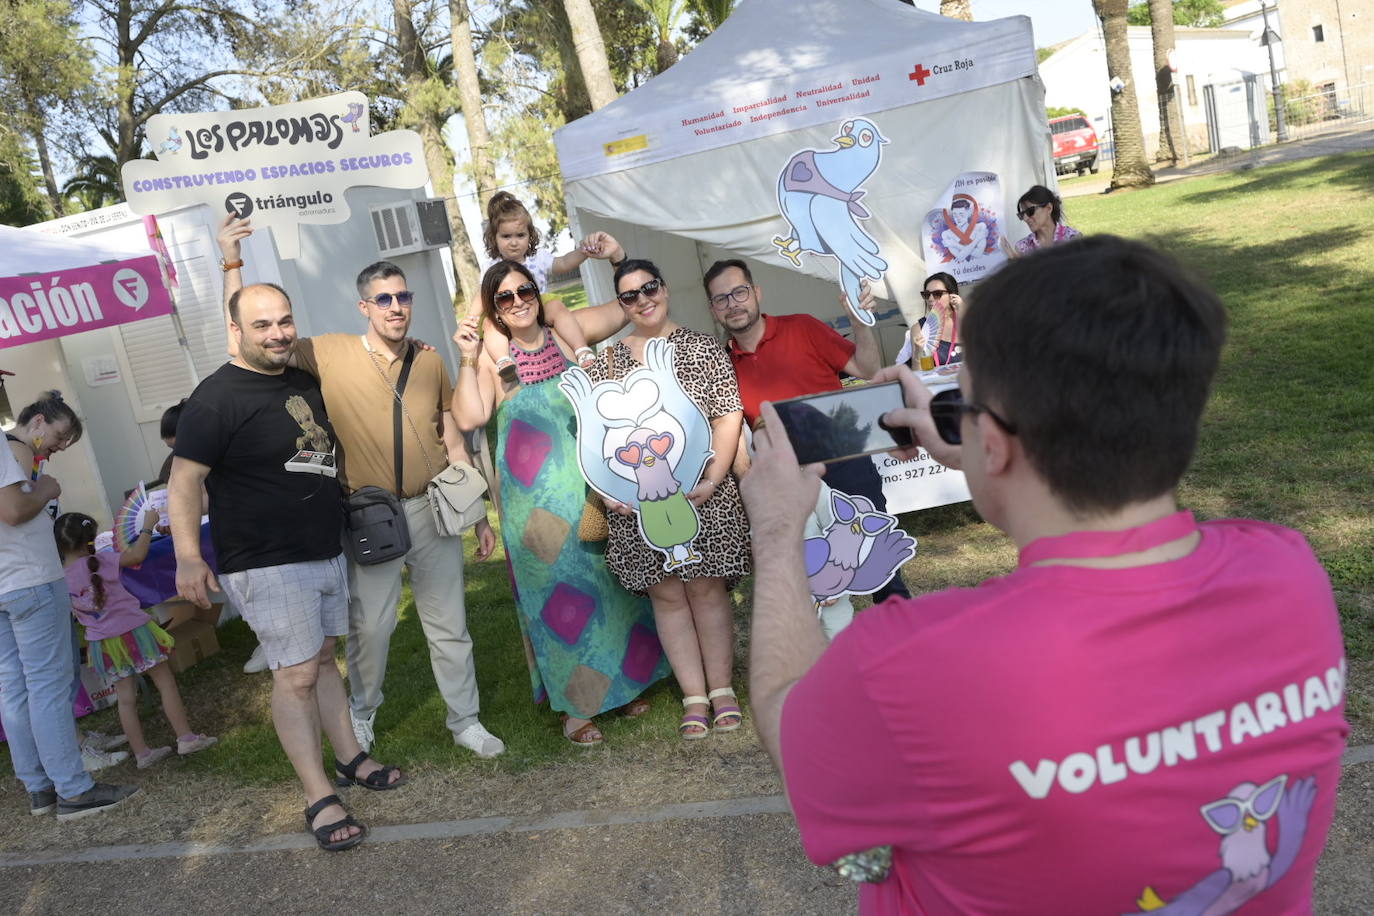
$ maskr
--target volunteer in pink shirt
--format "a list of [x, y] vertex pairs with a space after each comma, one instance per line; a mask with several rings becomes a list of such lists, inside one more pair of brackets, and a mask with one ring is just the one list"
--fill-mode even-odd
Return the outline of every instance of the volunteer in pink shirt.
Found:
[[934, 398], [902, 367], [884, 371], [902, 380], [909, 406], [886, 419], [909, 426], [937, 459], [965, 472], [976, 508], [1020, 549], [1018, 568], [975, 589], [952, 589], [909, 601], [894, 599], [863, 613], [826, 648], [803, 570], [802, 529], [818, 488], [816, 469], [799, 469], [770, 406], [744, 492], [753, 528], [755, 582], [750, 692], [758, 731], [782, 773], [808, 857], [867, 879], [860, 896], [864, 913], [1150, 913], [1185, 916], [1261, 913], [1310, 913], [1314, 872], [1333, 816], [1346, 724], [1343, 717], [1346, 664], [1329, 580], [1300, 533], [1246, 519], [1198, 522], [1174, 498], [1190, 457], [1224, 337], [1224, 307], [1172, 260], [1139, 243], [1100, 236], [1064, 244], [1010, 265], [983, 283], [964, 318], [965, 367], [958, 392]]

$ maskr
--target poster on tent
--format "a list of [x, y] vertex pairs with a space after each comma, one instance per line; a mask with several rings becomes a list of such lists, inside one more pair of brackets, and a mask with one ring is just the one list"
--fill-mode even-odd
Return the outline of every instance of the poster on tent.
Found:
[[149, 255], [68, 269], [0, 278], [0, 349], [90, 330], [171, 314], [172, 301], [163, 281], [157, 256]]
[[999, 176], [992, 172], [964, 172], [950, 182], [933, 209], [927, 212], [920, 227], [928, 274], [940, 271], [951, 273], [961, 284], [978, 281], [999, 269], [1007, 261], [1001, 243], [1005, 230]]
[[586, 372], [575, 366], [564, 373], [558, 385], [572, 403], [577, 421], [577, 452], [580, 469], [589, 486], [606, 499], [627, 505], [635, 512], [641, 536], [648, 545], [663, 556], [664, 570], [670, 572], [702, 560], [694, 544], [700, 529], [700, 518], [686, 496], [698, 483], [712, 454], [710, 423], [701, 409], [684, 391], [674, 369], [674, 344], [658, 337], [645, 344], [644, 363], [621, 379], [610, 379], [594, 383]]
[[796, 268], [801, 268], [804, 254], [833, 258], [838, 268], [841, 286], [851, 306], [850, 311], [857, 321], [872, 327], [877, 319], [872, 313], [858, 308], [861, 279], [878, 282], [889, 265], [881, 256], [879, 244], [863, 225], [873, 215], [864, 203], [864, 185], [881, 164], [882, 146], [888, 142], [873, 122], [861, 117], [843, 121], [832, 140], [833, 146], [822, 150], [806, 148], [788, 157], [777, 178], [776, 188], [779, 211], [788, 224], [788, 234], [774, 236], [771, 241], [779, 256]]
[[298, 225], [345, 222], [351, 213], [344, 194], [349, 187], [366, 186], [411, 189], [423, 186], [429, 180], [420, 134], [409, 130], [391, 131], [374, 136], [370, 134], [367, 96], [352, 91], [280, 106], [222, 112], [156, 115], [149, 120], [147, 132], [157, 160], [136, 159], [124, 165], [122, 174], [130, 208], [138, 214], [157, 214], [192, 203], [206, 204], [219, 213], [230, 212], [253, 221], [255, 228], [270, 227], [282, 258], [296, 258], [299, 252]]

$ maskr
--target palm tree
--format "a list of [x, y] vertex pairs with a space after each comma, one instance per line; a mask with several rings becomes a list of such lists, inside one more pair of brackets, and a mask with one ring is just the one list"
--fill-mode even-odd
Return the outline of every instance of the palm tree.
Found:
[[689, 37], [695, 43], [705, 38], [723, 23], [733, 11], [736, 0], [687, 0], [691, 20], [687, 30]]
[[81, 211], [93, 210], [119, 202], [124, 199], [121, 190], [120, 169], [113, 156], [84, 154], [76, 160], [74, 174], [61, 188], [62, 197], [77, 204]]
[[662, 73], [678, 61], [677, 50], [672, 40], [672, 35], [687, 8], [687, 0], [635, 0], [636, 4], [646, 11], [652, 19], [657, 33], [657, 50], [655, 74]]
[[1109, 80], [1120, 85], [1119, 91], [1114, 91], [1111, 106], [1113, 126], [1113, 174], [1109, 189], [1150, 187], [1154, 182], [1154, 176], [1146, 159], [1137, 98], [1132, 77], [1127, 30], [1128, 0], [1093, 0], [1093, 7], [1103, 26]]
[[1187, 139], [1184, 134], [1177, 106], [1173, 103], [1176, 90], [1168, 57], [1175, 45], [1172, 0], [1149, 0], [1153, 53], [1153, 65], [1155, 69], [1160, 131], [1156, 162], [1167, 162], [1171, 165], [1175, 164]]
[[564, 6], [572, 33], [576, 53], [593, 110], [597, 110], [614, 101], [617, 95], [608, 63], [604, 41], [590, 0], [563, 0]]

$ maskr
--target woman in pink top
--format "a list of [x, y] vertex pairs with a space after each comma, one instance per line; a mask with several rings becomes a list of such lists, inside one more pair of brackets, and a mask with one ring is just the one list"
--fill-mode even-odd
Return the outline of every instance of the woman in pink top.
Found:
[[213, 746], [218, 740], [191, 730], [173, 673], [166, 663], [175, 640], [153, 621], [120, 582], [119, 569], [140, 564], [147, 556], [155, 515], [145, 516], [143, 532], [129, 548], [121, 553], [106, 551], [97, 554], [94, 545], [98, 525], [91, 517], [78, 513], [67, 513], [56, 519], [54, 530], [75, 618], [85, 627], [90, 666], [103, 676], [116, 678], [119, 720], [140, 768], [145, 768], [171, 754], [171, 746], [147, 747], [137, 709], [137, 697], [132, 675], [147, 672], [158, 688], [166, 716], [178, 735], [177, 752], [184, 756]]
[[1025, 222], [1031, 234], [1015, 242], [1015, 248], [1007, 253], [1013, 257], [1018, 257], [1044, 247], [1081, 237], [1082, 233], [1063, 222], [1062, 198], [1043, 185], [1034, 185], [1017, 202], [1017, 216]]

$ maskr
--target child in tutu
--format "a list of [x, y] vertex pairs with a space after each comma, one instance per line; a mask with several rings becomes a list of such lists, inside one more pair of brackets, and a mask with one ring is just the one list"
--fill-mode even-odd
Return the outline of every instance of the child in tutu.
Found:
[[120, 582], [119, 569], [140, 564], [145, 559], [157, 517], [154, 512], [144, 517], [141, 536], [122, 553], [111, 551], [95, 552], [97, 525], [93, 518], [79, 513], [66, 513], [56, 519], [54, 528], [74, 615], [86, 630], [90, 666], [106, 677], [115, 677], [120, 722], [141, 770], [173, 753], [171, 746], [148, 747], [137, 712], [137, 698], [133, 675], [146, 672], [160, 691], [163, 710], [178, 736], [176, 752], [187, 755], [213, 746], [218, 740], [191, 730], [173, 673], [166, 663], [175, 640], [153, 621]]

